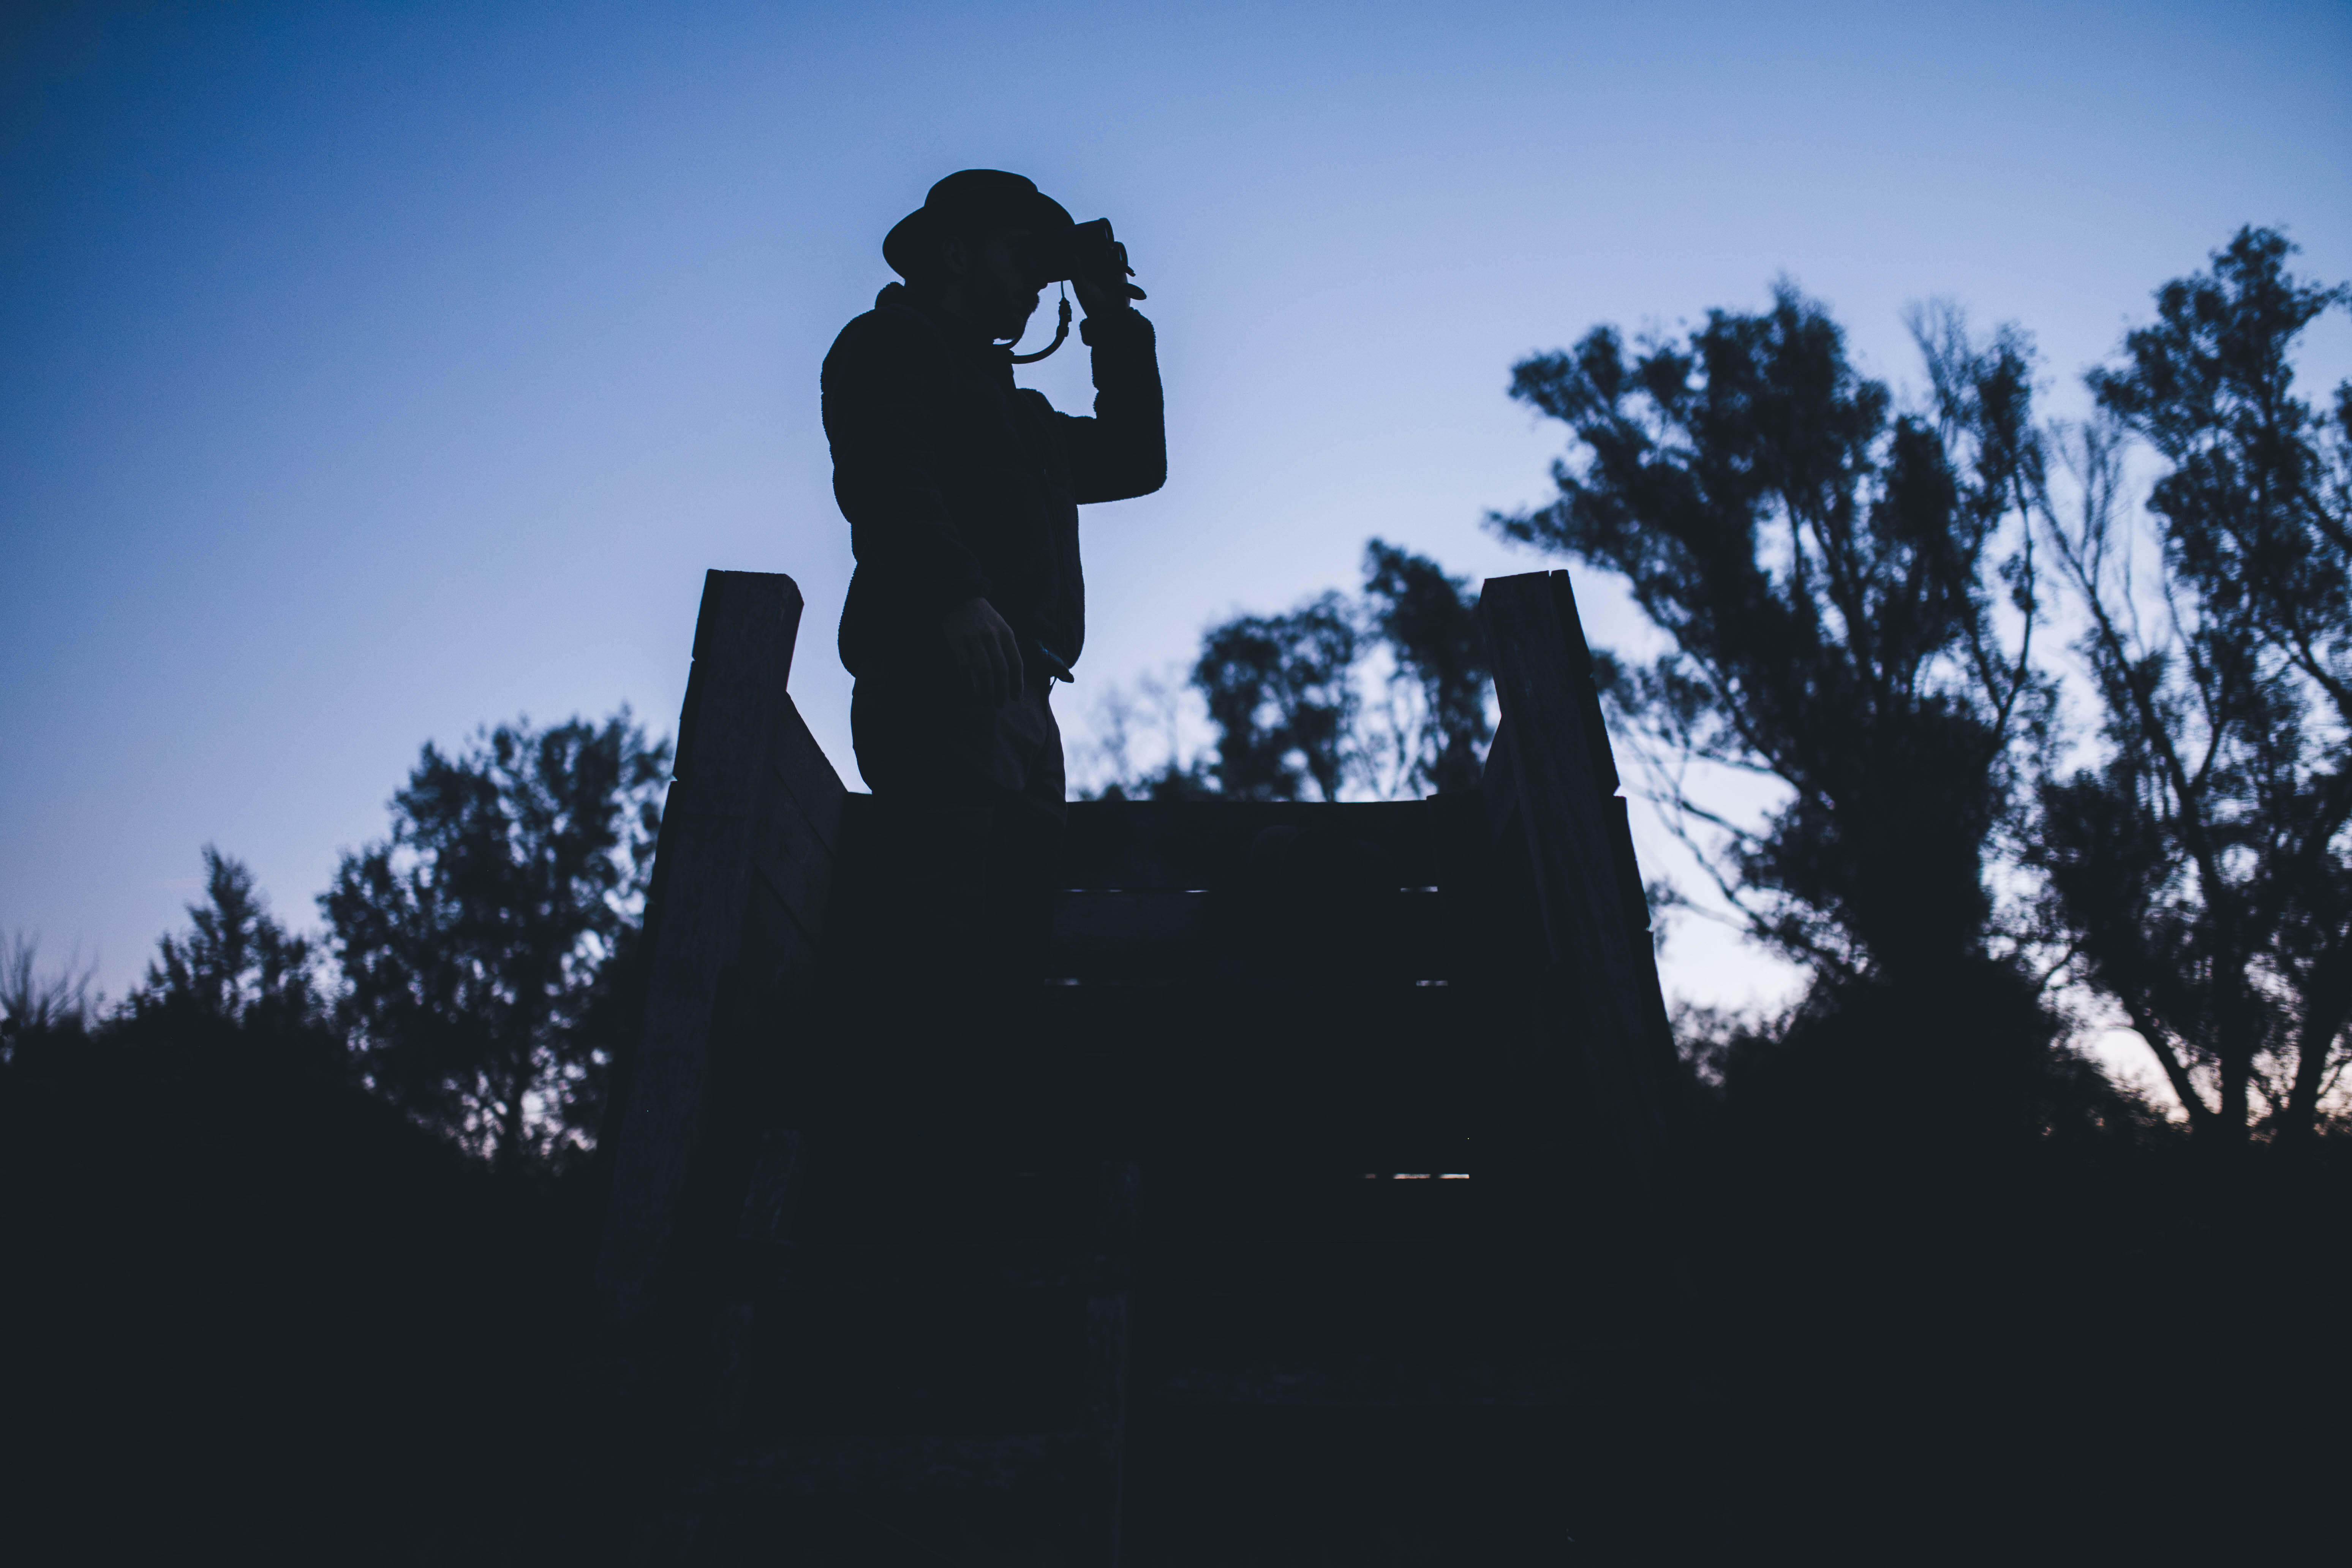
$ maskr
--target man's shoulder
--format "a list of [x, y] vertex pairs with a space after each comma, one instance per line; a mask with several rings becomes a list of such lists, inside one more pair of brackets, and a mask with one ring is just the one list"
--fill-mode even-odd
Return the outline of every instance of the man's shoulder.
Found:
[[937, 350], [938, 331], [914, 310], [892, 301], [887, 289], [876, 307], [852, 319], [841, 331], [824, 359], [828, 374], [838, 366], [870, 361], [902, 361], [914, 356], [927, 356]]

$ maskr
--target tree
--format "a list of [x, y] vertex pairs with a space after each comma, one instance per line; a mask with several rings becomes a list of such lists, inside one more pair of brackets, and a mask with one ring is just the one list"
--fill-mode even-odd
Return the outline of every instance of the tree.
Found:
[[[1216, 794], [1208, 759], [1201, 754], [1187, 755], [1181, 734], [1182, 687], [1147, 674], [1131, 689], [1114, 685], [1106, 691], [1096, 707], [1092, 750], [1106, 778], [1086, 799], [1206, 799]], [[1139, 732], [1157, 729], [1163, 755], [1156, 767], [1141, 763], [1136, 755]]]
[[1374, 539], [1368, 542], [1365, 559], [1367, 620], [1393, 659], [1387, 750], [1394, 761], [1395, 794], [1462, 791], [1478, 786], [1492, 730], [1486, 703], [1491, 678], [1474, 590], [1467, 580], [1448, 575], [1438, 563]]
[[[1935, 392], [1929, 407], [1902, 413], [1886, 387], [1854, 372], [1839, 329], [1822, 307], [1782, 285], [1770, 309], [1752, 315], [1715, 310], [1685, 342], [1649, 342], [1630, 357], [1615, 329], [1597, 327], [1571, 352], [1536, 355], [1515, 366], [1511, 394], [1570, 426], [1572, 458], [1553, 465], [1558, 498], [1536, 510], [1489, 519], [1501, 534], [1617, 573], [1673, 648], [1643, 669], [1602, 663], [1615, 717], [1655, 766], [1671, 815], [1751, 931], [1833, 978], [1948, 979], [1984, 955], [1992, 906], [1984, 874], [1990, 842], [2013, 800], [2014, 743], [2044, 717], [2048, 691], [2029, 658], [2038, 608], [2027, 515], [2040, 461], [2031, 433], [2030, 346], [2012, 331], [1976, 342], [1952, 310], [1921, 312], [1912, 321]], [[1696, 762], [1778, 780], [1790, 796], [1759, 828], [1742, 827], [1693, 796], [1686, 781]], [[2006, 584], [2009, 623], [1995, 609]]]
[[392, 837], [342, 860], [331, 890], [321, 897], [344, 983], [338, 1011], [368, 1082], [417, 1119], [509, 1170], [592, 1137], [612, 1032], [598, 1026], [642, 910], [670, 754], [667, 742], [650, 742], [625, 710], [599, 726], [579, 720], [540, 731], [523, 721], [486, 732], [454, 758], [427, 743], [405, 787], [394, 797]]
[[[1329, 591], [1282, 616], [1239, 616], [1206, 630], [1190, 678], [1217, 732], [1213, 756], [1185, 756], [1177, 731], [1177, 691], [1147, 679], [1138, 697], [1114, 689], [1098, 708], [1099, 753], [1112, 773], [1105, 797], [1282, 799], [1335, 799], [1353, 784], [1387, 797], [1475, 787], [1493, 728], [1488, 708], [1491, 687], [1473, 585], [1432, 560], [1373, 538], [1366, 544], [1364, 593], [1360, 599]], [[1139, 768], [1132, 758], [1135, 731], [1148, 719], [1165, 731], [1167, 755], [1157, 769]], [[1367, 704], [1366, 689], [1377, 673], [1385, 674], [1385, 702]], [[1385, 672], [1372, 657], [1386, 652]]]
[[[2305, 326], [2352, 291], [2310, 285], [2285, 270], [2293, 247], [2278, 233], [2248, 227], [2214, 257], [2211, 270], [2168, 283], [2157, 295], [2157, 321], [2126, 336], [2122, 362], [2088, 378], [2105, 419], [2072, 433], [2081, 498], [2071, 520], [2045, 508], [2048, 535], [2089, 626], [2079, 646], [2092, 673], [2106, 754], [2097, 764], [2044, 777], [2032, 859], [2046, 876], [2051, 913], [2076, 944], [2084, 976], [2119, 1005], [2157, 1058], [2200, 1138], [2237, 1145], [2259, 1128], [2287, 1141], [2311, 1137], [2325, 1092], [2345, 1068], [2352, 999], [2352, 383], [2338, 388], [2334, 414], [2316, 414], [2293, 393], [2292, 348]], [[2168, 466], [2149, 497], [2159, 548], [2146, 560], [2124, 518], [2120, 460], [2126, 434], [2142, 437]]]
[[39, 962], [37, 937], [16, 931], [0, 942], [0, 1062], [8, 1059], [21, 1045], [57, 1037], [86, 1035], [93, 1008], [91, 991], [96, 964], [80, 961], [77, 952], [60, 967], [44, 973]]
[[1322, 800], [1335, 800], [1359, 762], [1352, 742], [1360, 702], [1352, 677], [1361, 644], [1354, 616], [1342, 595], [1327, 593], [1284, 616], [1236, 617], [1208, 631], [1192, 677], [1220, 734], [1213, 772], [1220, 795], [1235, 800], [1300, 799], [1310, 782]]
[[324, 1011], [314, 974], [316, 956], [308, 939], [289, 933], [270, 914], [248, 868], [209, 845], [204, 847], [206, 900], [186, 906], [191, 923], [184, 934], [162, 936], [142, 983], [126, 997], [125, 1015], [135, 1019], [171, 1019], [288, 1032], [314, 1028], [322, 1022]]

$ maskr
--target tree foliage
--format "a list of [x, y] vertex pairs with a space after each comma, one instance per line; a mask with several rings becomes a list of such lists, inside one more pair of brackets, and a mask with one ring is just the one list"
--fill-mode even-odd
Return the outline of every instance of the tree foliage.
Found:
[[1491, 732], [1491, 682], [1473, 585], [1430, 559], [1375, 538], [1367, 542], [1361, 595], [1327, 592], [1282, 615], [1241, 615], [1209, 627], [1188, 679], [1215, 732], [1213, 752], [1188, 756], [1177, 734], [1177, 692], [1147, 680], [1144, 701], [1157, 704], [1169, 753], [1157, 768], [1138, 768], [1132, 752], [1139, 704], [1128, 693], [1115, 689], [1101, 705], [1102, 752], [1113, 775], [1102, 793], [1120, 797], [1336, 800], [1349, 793], [1393, 797], [1475, 787]]
[[1487, 707], [1492, 677], [1471, 584], [1445, 573], [1437, 562], [1373, 538], [1366, 545], [1364, 605], [1369, 626], [1391, 657], [1390, 721], [1385, 729], [1394, 794], [1413, 795], [1476, 787], [1492, 730]]
[[1208, 631], [1192, 675], [1220, 735], [1213, 773], [1221, 796], [1240, 800], [1301, 799], [1312, 784], [1318, 798], [1335, 801], [1358, 762], [1351, 745], [1360, 699], [1351, 677], [1361, 642], [1351, 606], [1337, 593], [1328, 593], [1282, 616], [1240, 616]]
[[[1618, 574], [1673, 648], [1646, 668], [1619, 672], [1609, 691], [1618, 714], [1660, 767], [1680, 821], [1708, 821], [1728, 839], [1728, 853], [1709, 862], [1755, 933], [1832, 974], [1921, 974], [1983, 952], [1991, 905], [1984, 872], [1989, 842], [2012, 800], [2012, 743], [2044, 709], [2029, 652], [2037, 610], [2026, 509], [2038, 476], [2031, 435], [2030, 348], [2014, 331], [1973, 342], [1955, 312], [1929, 312], [1914, 322], [1936, 392], [1931, 407], [1908, 412], [1848, 362], [1842, 332], [1822, 307], [1784, 286], [1761, 313], [1715, 310], [1687, 340], [1628, 348], [1614, 328], [1594, 328], [1571, 353], [1540, 353], [1516, 365], [1511, 394], [1569, 426], [1571, 457], [1553, 466], [1558, 497], [1544, 508], [1490, 520], [1502, 533]], [[1759, 830], [1746, 830], [1706, 808], [1684, 784], [1695, 762], [1778, 779], [1789, 797]], [[1996, 613], [2005, 584], [2011, 625]]]
[[[2083, 975], [2117, 1003], [2151, 1047], [2200, 1133], [2235, 1142], [2258, 1126], [2292, 1138], [2311, 1133], [2326, 1088], [2343, 1068], [2352, 999], [2352, 384], [2337, 388], [2334, 412], [2318, 414], [2294, 394], [2293, 345], [2312, 321], [2352, 294], [2300, 281], [2285, 268], [2293, 247], [2277, 233], [2248, 227], [2214, 257], [2211, 270], [2168, 283], [2157, 295], [2157, 321], [2127, 335], [2121, 363], [2089, 378], [2105, 420], [2072, 433], [2081, 503], [2067, 519], [2049, 509], [2049, 537], [2089, 626], [2079, 645], [2092, 674], [2105, 753], [2098, 763], [2046, 778], [2033, 859], [2046, 876], [2051, 912], [2080, 950]], [[2168, 466], [2148, 498], [2159, 549], [2137, 551], [2119, 468], [2126, 433], [2143, 438]]]
[[82, 1036], [89, 1026], [94, 1006], [91, 990], [96, 966], [73, 954], [61, 965], [47, 969], [40, 963], [38, 937], [18, 931], [0, 940], [0, 1060], [4, 1060], [23, 1043], [55, 1036]]
[[342, 859], [331, 890], [321, 897], [344, 986], [337, 1013], [369, 1083], [419, 1120], [507, 1167], [562, 1151], [593, 1131], [609, 1049], [596, 1019], [611, 1013], [647, 886], [669, 744], [650, 742], [625, 711], [599, 726], [579, 720], [541, 731], [522, 721], [488, 731], [455, 757], [429, 744], [394, 802], [392, 837]]
[[173, 1018], [245, 1028], [292, 1031], [314, 1028], [323, 1021], [324, 1009], [315, 977], [316, 956], [309, 939], [289, 932], [270, 913], [248, 868], [207, 844], [204, 849], [205, 900], [186, 907], [191, 924], [185, 933], [162, 936], [142, 983], [126, 998], [125, 1012], [135, 1019]]

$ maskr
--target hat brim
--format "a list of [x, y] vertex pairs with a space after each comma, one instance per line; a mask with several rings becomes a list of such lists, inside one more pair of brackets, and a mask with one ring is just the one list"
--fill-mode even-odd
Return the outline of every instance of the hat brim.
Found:
[[922, 251], [940, 237], [961, 228], [999, 225], [1024, 227], [1042, 233], [1074, 226], [1075, 220], [1062, 205], [1042, 193], [1033, 191], [1011, 197], [940, 206], [929, 204], [904, 217], [887, 234], [882, 247], [885, 262], [903, 278], [911, 278], [910, 265], [919, 266]]

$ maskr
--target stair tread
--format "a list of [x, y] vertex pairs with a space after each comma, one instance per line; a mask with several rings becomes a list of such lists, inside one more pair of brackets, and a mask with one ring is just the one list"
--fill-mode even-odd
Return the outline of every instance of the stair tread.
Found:
[[679, 1455], [669, 1474], [671, 1494], [703, 1500], [740, 1500], [858, 1497], [931, 1498], [1086, 1494], [1108, 1489], [1114, 1473], [1114, 1449], [1097, 1433], [1075, 1431], [998, 1436], [762, 1434], [735, 1436], [690, 1448]]
[[928, 1242], [821, 1243], [772, 1242], [741, 1244], [734, 1250], [737, 1266], [748, 1288], [767, 1291], [837, 1294], [955, 1293], [1083, 1289], [1117, 1282], [1133, 1270], [1093, 1236]]

